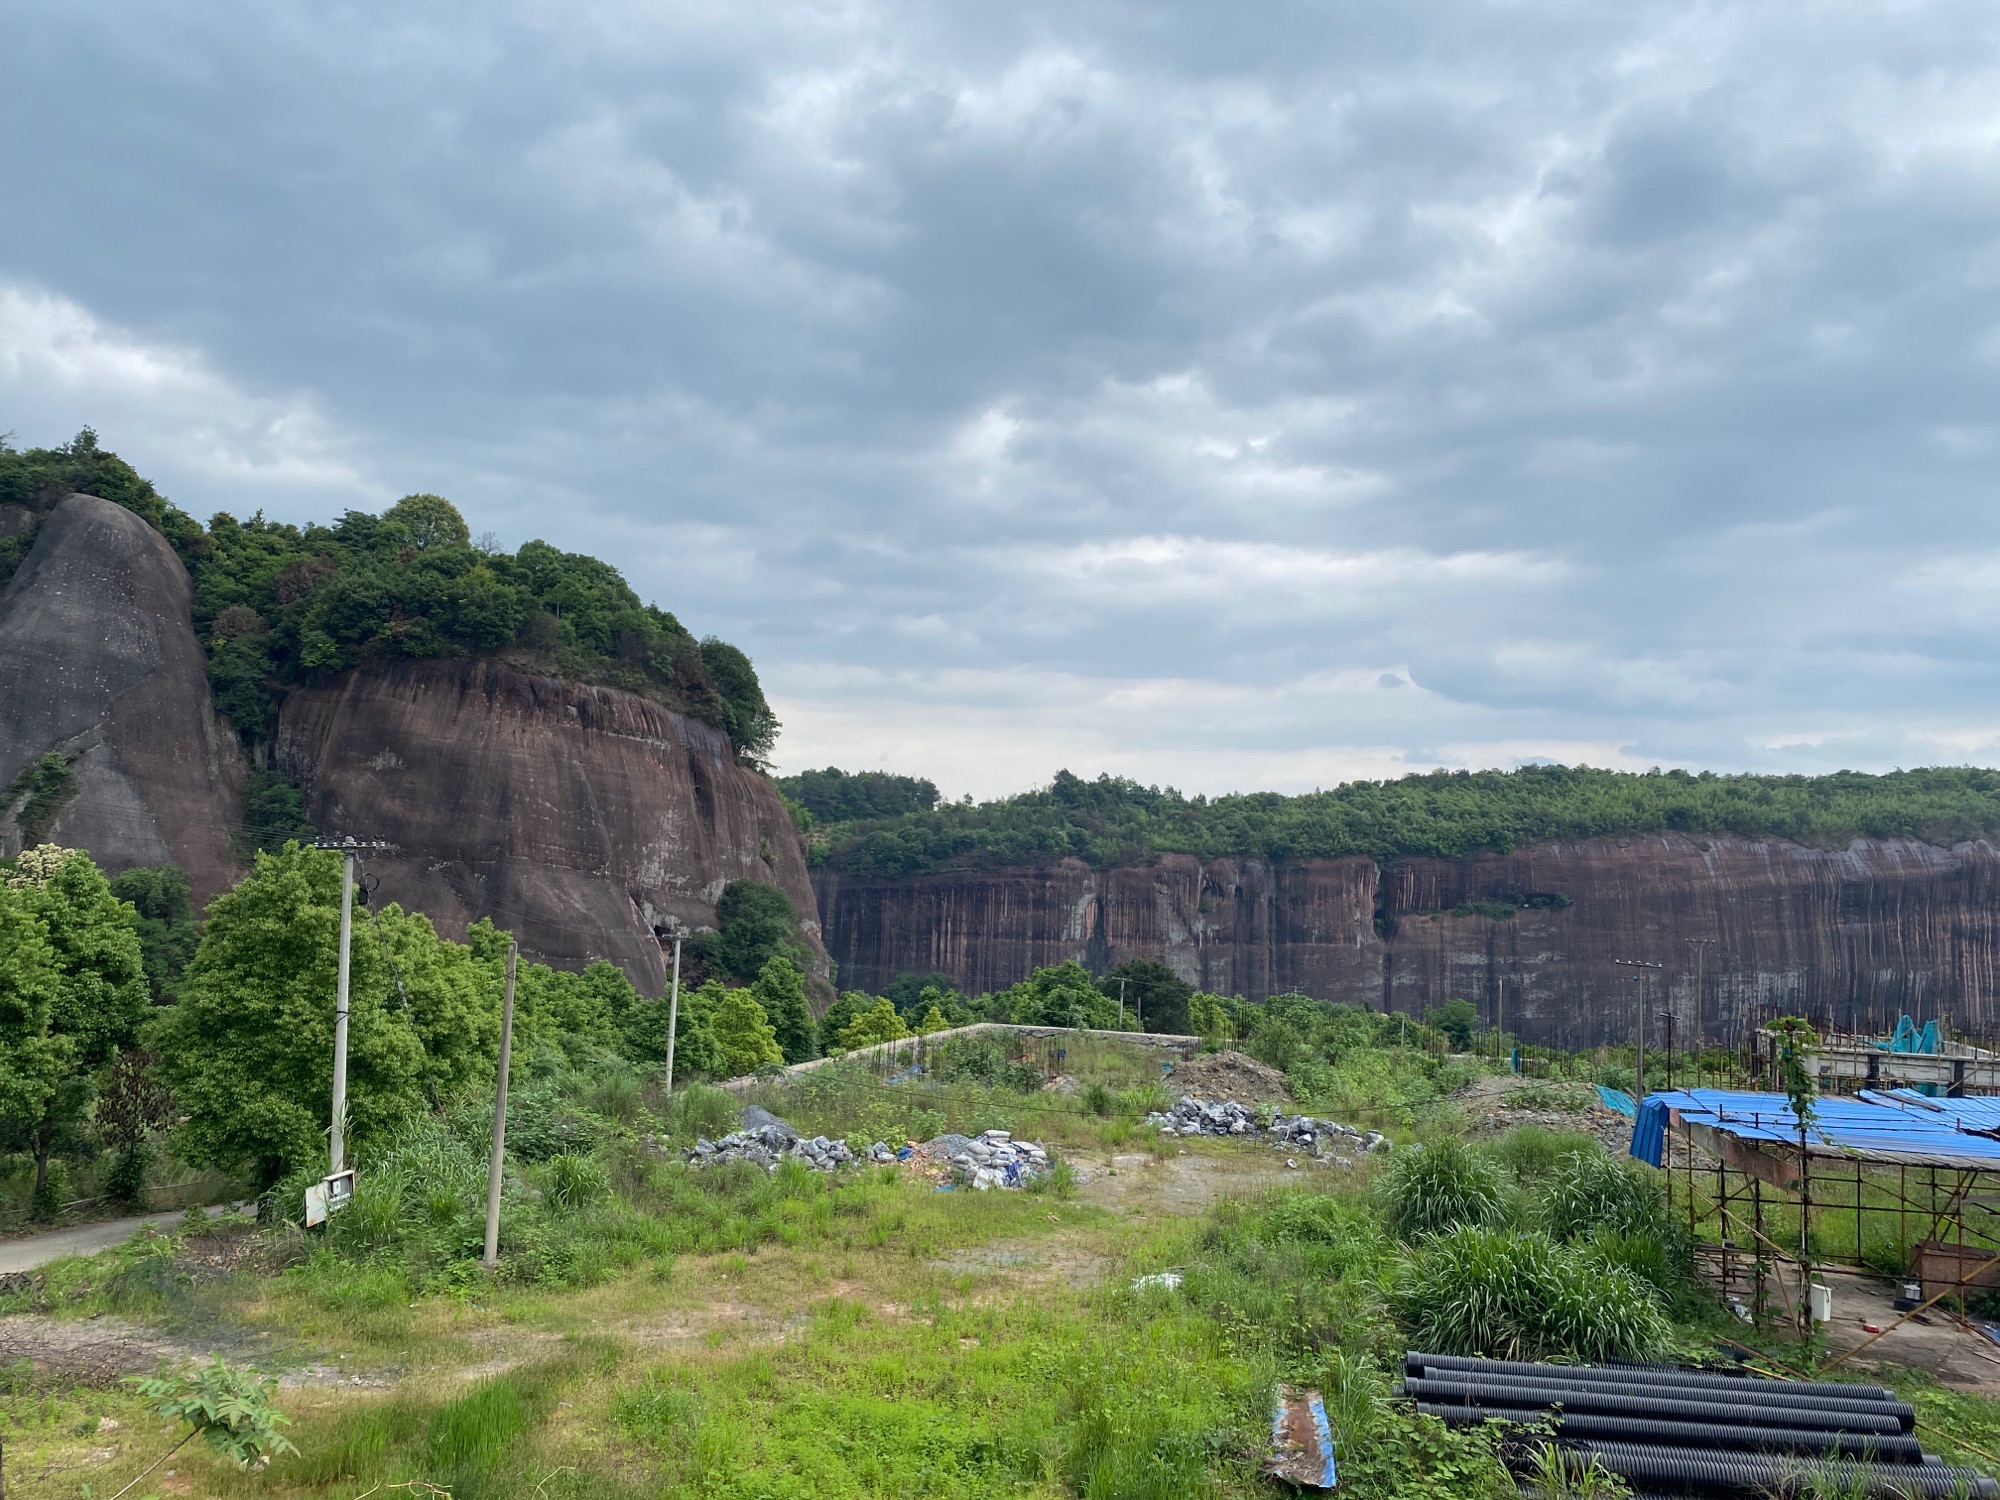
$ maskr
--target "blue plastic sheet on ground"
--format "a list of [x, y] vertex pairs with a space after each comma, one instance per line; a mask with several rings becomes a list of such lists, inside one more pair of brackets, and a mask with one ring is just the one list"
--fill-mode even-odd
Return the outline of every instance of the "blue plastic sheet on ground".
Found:
[[1633, 1098], [1621, 1090], [1598, 1085], [1596, 1090], [1605, 1106], [1628, 1117], [1634, 1117], [1638, 1108]]

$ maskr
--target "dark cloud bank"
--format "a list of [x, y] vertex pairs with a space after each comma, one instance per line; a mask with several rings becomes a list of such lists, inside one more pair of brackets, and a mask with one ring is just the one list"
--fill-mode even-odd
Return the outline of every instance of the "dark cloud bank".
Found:
[[0, 64], [0, 120], [16, 150], [0, 240], [0, 428], [48, 442], [88, 420], [188, 506], [306, 515], [439, 489], [510, 543], [535, 534], [618, 561], [643, 591], [752, 650], [788, 723], [783, 763], [882, 763], [985, 794], [1028, 784], [1064, 762], [1214, 791], [1537, 758], [1764, 769], [1991, 761], [2000, 750], [1993, 635], [1999, 619], [2000, 15], [1989, 6], [1045, 6], [478, 6], [395, 9], [66, 2], [15, 7]]

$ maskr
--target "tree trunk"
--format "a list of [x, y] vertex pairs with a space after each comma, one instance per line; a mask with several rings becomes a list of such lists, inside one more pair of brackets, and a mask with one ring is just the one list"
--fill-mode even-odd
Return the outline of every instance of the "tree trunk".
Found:
[[35, 1177], [30, 1203], [38, 1208], [45, 1190], [55, 1131], [54, 1120], [46, 1115], [34, 1136]]

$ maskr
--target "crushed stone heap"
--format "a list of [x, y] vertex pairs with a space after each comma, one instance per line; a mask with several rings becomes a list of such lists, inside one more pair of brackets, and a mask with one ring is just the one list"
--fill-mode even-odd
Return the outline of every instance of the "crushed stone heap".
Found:
[[925, 1144], [925, 1155], [948, 1163], [958, 1173], [963, 1174], [971, 1187], [982, 1191], [998, 1188], [1018, 1188], [1050, 1169], [1046, 1149], [1035, 1142], [1014, 1142], [1009, 1131], [989, 1130], [974, 1138], [953, 1134], [942, 1135]]
[[1273, 1113], [1267, 1126], [1260, 1124], [1255, 1113], [1234, 1099], [1215, 1101], [1184, 1095], [1166, 1112], [1155, 1111], [1146, 1116], [1144, 1123], [1157, 1128], [1163, 1137], [1240, 1136], [1264, 1138], [1277, 1147], [1304, 1150], [1317, 1157], [1336, 1151], [1342, 1146], [1363, 1151], [1385, 1150], [1390, 1143], [1381, 1133], [1308, 1116]]
[[845, 1141], [819, 1136], [807, 1140], [777, 1125], [762, 1125], [736, 1131], [714, 1142], [701, 1138], [683, 1155], [692, 1165], [705, 1166], [745, 1160], [774, 1173], [779, 1162], [788, 1157], [802, 1162], [810, 1169], [828, 1174], [857, 1159]]

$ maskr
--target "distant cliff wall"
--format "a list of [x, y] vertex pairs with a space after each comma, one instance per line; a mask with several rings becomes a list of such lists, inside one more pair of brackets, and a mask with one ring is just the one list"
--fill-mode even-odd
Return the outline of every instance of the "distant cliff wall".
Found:
[[1664, 835], [1527, 846], [1505, 855], [1399, 859], [1384, 869], [1368, 858], [1274, 862], [1165, 856], [1152, 865], [1096, 870], [1074, 859], [1051, 867], [954, 872], [898, 879], [815, 871], [823, 929], [843, 985], [878, 988], [900, 973], [948, 972], [975, 993], [1008, 985], [1037, 965], [1075, 958], [1098, 968], [1134, 957], [1158, 957], [1202, 988], [1258, 998], [1283, 990], [1417, 1013], [1456, 995], [1531, 1039], [1574, 1046], [1629, 1039], [1635, 1007], [1634, 970], [1612, 960], [1647, 962], [1648, 1007], [1692, 1026], [1697, 1002], [1709, 1036], [1777, 1010], [1866, 1022], [1883, 1013], [1949, 1014], [1966, 1030], [2000, 1031], [2000, 851], [1982, 841], [1944, 849], [1910, 839], [1859, 840], [1833, 851], [1782, 841]]
[[658, 935], [680, 928], [714, 928], [714, 905], [728, 881], [749, 878], [781, 887], [793, 898], [817, 955], [816, 906], [800, 844], [782, 800], [768, 781], [738, 764], [725, 733], [627, 692], [537, 676], [491, 661], [423, 661], [347, 672], [328, 686], [291, 692], [280, 714], [277, 762], [305, 788], [309, 818], [324, 834], [393, 842], [401, 852], [365, 861], [382, 879], [380, 898], [425, 911], [448, 936], [484, 915], [516, 933], [525, 954], [572, 969], [600, 957], [620, 964], [642, 990], [657, 994], [669, 976]]
[[[31, 549], [0, 598], [0, 788], [11, 786], [22, 771], [52, 752], [68, 761], [71, 787], [42, 836], [67, 846], [87, 848], [108, 869], [173, 862], [185, 868], [197, 901], [207, 901], [239, 876], [229, 838], [240, 822], [245, 770], [236, 738], [213, 712], [204, 653], [191, 625], [192, 588], [185, 568], [165, 539], [132, 511], [94, 496], [69, 495], [42, 518]], [[25, 797], [15, 796], [0, 808], [0, 855], [18, 853], [24, 837]], [[5, 531], [18, 535], [34, 522], [22, 507], [6, 507]]]

